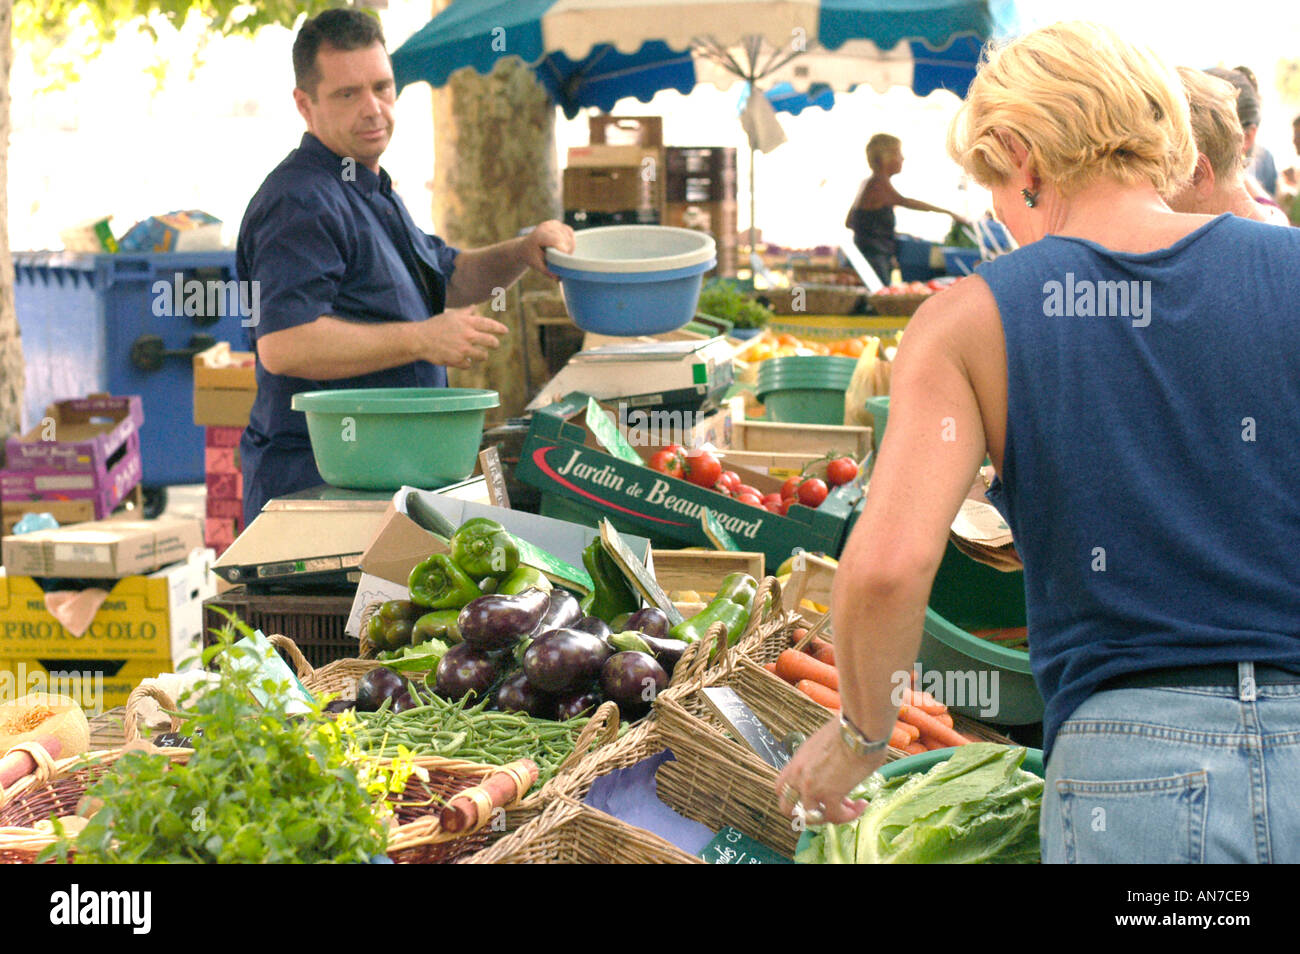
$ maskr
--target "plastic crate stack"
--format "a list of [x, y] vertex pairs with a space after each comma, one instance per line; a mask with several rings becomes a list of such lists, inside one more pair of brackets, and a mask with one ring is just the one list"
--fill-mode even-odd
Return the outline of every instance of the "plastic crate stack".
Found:
[[205, 543], [220, 555], [244, 529], [242, 471], [238, 445], [244, 428], [236, 427], [210, 427], [205, 428], [205, 466], [206, 500]]

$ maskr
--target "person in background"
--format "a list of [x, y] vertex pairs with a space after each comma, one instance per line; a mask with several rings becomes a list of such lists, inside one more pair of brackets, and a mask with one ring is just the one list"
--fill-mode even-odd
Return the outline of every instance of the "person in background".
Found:
[[[1244, 160], [1248, 160], [1254, 151], [1261, 115], [1260, 101], [1255, 87], [1246, 75], [1235, 69], [1212, 68], [1204, 71], [1208, 74], [1231, 83], [1237, 90], [1237, 113], [1243, 133], [1242, 155]], [[1243, 178], [1243, 184], [1255, 201], [1261, 204], [1280, 208], [1272, 195], [1267, 192], [1248, 171]]]
[[[1279, 201], [1278, 182], [1278, 174], [1273, 156], [1269, 150], [1256, 140], [1253, 147], [1248, 153], [1248, 172], [1268, 195]], [[1259, 94], [1259, 86], [1257, 78], [1250, 68], [1240, 65], [1234, 68], [1246, 78], [1258, 98]]]
[[1169, 201], [1170, 208], [1178, 212], [1208, 214], [1229, 213], [1258, 221], [1285, 226], [1290, 223], [1281, 209], [1256, 202], [1245, 187], [1242, 155], [1244, 136], [1235, 105], [1236, 89], [1228, 82], [1194, 69], [1178, 68], [1188, 99], [1191, 122], [1198, 152], [1197, 163], [1192, 177]]
[[[1279, 187], [1282, 194], [1284, 207], [1288, 204], [1290, 209], [1289, 216], [1293, 225], [1300, 226], [1300, 172], [1294, 165], [1282, 171], [1282, 181]], [[1293, 121], [1293, 146], [1297, 154], [1300, 155], [1300, 114]]]
[[1181, 79], [1153, 52], [1098, 24], [1058, 22], [991, 50], [949, 130], [949, 153], [992, 195], [995, 210], [1021, 245], [923, 303], [910, 321], [892, 367], [890, 412], [866, 500], [835, 573], [831, 606], [842, 711], [803, 743], [774, 783], [787, 814], [840, 825], [860, 816], [866, 805], [848, 795], [881, 762], [919, 650], [929, 595], [956, 516], [988, 454], [997, 471], [987, 494], [1011, 528], [1024, 569], [1030, 668], [1045, 704], [1040, 835], [1044, 862], [1185, 863], [1300, 862], [1300, 494], [1300, 268], [1300, 233], [1225, 214], [1214, 217], [1173, 212], [1164, 200], [1191, 175], [1198, 158]]
[[902, 171], [903, 161], [901, 139], [879, 132], [868, 141], [865, 154], [872, 174], [862, 184], [845, 220], [845, 226], [853, 230], [855, 245], [885, 284], [890, 284], [897, 244], [895, 233], [895, 206], [916, 210], [948, 215], [961, 225], [967, 221], [955, 212], [915, 199], [904, 197], [891, 184], [890, 179]]
[[260, 318], [249, 331], [256, 357], [257, 396], [241, 441], [245, 526], [252, 522], [269, 499], [321, 485], [303, 415], [290, 408], [295, 393], [325, 389], [446, 387], [448, 368], [468, 368], [487, 359], [509, 328], [466, 307], [487, 300], [496, 288], [510, 287], [529, 267], [546, 274], [545, 247], [573, 250], [573, 230], [556, 220], [541, 223], [527, 235], [484, 248], [460, 250], [418, 229], [379, 161], [393, 135], [396, 85], [378, 18], [354, 9], [331, 9], [303, 22], [293, 45], [294, 101], [307, 127], [299, 145], [266, 178], [246, 210], [238, 236], [236, 262], [240, 281], [260, 285]]

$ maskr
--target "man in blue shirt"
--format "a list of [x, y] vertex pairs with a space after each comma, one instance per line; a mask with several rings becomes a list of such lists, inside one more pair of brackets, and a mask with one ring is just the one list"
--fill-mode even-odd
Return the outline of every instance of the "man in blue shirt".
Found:
[[530, 266], [548, 275], [543, 249], [573, 250], [573, 232], [560, 222], [545, 221], [525, 236], [480, 249], [459, 250], [417, 228], [379, 162], [394, 130], [395, 82], [378, 20], [363, 12], [339, 8], [305, 21], [294, 43], [295, 102], [308, 127], [299, 146], [268, 176], [246, 210], [238, 238], [237, 267], [241, 282], [258, 282], [259, 313], [249, 331], [257, 357], [257, 397], [241, 442], [245, 525], [255, 518], [267, 500], [323, 483], [312, 456], [304, 415], [289, 409], [293, 393], [331, 388], [446, 387], [448, 367], [467, 368], [486, 359], [508, 328], [467, 308], [514, 283]]

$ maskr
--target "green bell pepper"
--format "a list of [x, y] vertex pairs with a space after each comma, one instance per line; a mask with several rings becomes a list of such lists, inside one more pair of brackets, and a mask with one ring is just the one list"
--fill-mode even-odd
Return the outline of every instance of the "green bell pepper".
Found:
[[451, 559], [470, 576], [476, 578], [489, 577], [500, 579], [510, 574], [519, 566], [520, 560], [518, 548], [512, 536], [497, 522], [484, 518], [474, 518], [461, 526], [450, 540]]
[[458, 609], [482, 595], [481, 591], [472, 579], [446, 554], [435, 554], [420, 563], [412, 570], [408, 580], [411, 601], [429, 609]]
[[386, 602], [371, 616], [367, 629], [367, 637], [379, 650], [394, 650], [411, 642], [414, 623], [424, 611], [421, 607], [408, 600], [395, 600]]
[[750, 614], [746, 607], [722, 597], [715, 599], [699, 613], [669, 629], [669, 637], [691, 643], [696, 642], [705, 636], [714, 622], [722, 622], [726, 628], [728, 645], [733, 645], [747, 626]]
[[741, 572], [734, 572], [724, 577], [715, 596], [715, 600], [723, 598], [743, 606], [752, 612], [752, 603], [757, 587], [757, 582], [751, 575]]
[[583, 551], [583, 563], [593, 582], [593, 590], [579, 602], [584, 615], [593, 616], [607, 622], [622, 614], [635, 612], [640, 606], [640, 598], [609, 555], [605, 551], [599, 538], [595, 538]]
[[553, 588], [552, 582], [537, 568], [530, 566], [520, 566], [502, 580], [496, 588], [496, 593], [504, 595], [516, 595], [530, 588], [537, 588], [550, 592]]
[[459, 644], [462, 640], [458, 622], [460, 609], [449, 609], [430, 612], [419, 617], [414, 625], [411, 636], [411, 645], [418, 645], [433, 640], [449, 645]]

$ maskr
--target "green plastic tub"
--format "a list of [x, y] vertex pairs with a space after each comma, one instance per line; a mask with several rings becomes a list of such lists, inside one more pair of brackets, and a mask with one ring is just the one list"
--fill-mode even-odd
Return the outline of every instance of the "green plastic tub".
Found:
[[866, 409], [873, 417], [873, 439], [875, 450], [879, 450], [880, 442], [884, 432], [888, 417], [890, 396], [869, 397], [866, 402]]
[[331, 485], [348, 489], [395, 490], [407, 485], [430, 490], [466, 479], [473, 472], [488, 409], [499, 406], [499, 393], [489, 390], [446, 388], [401, 388], [336, 390], [299, 393], [292, 398], [292, 409], [304, 412], [316, 465], [323, 479]]
[[766, 409], [766, 420], [778, 423], [789, 423], [823, 425], [843, 425], [846, 391], [821, 388], [784, 388], [775, 390], [757, 392], [758, 399]]

